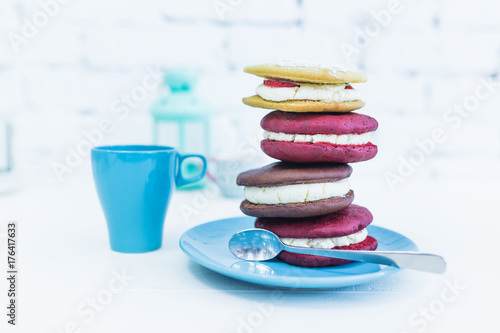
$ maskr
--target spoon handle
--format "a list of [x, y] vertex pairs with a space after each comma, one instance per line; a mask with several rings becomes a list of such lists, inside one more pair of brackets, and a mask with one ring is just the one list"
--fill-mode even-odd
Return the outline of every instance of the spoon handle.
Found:
[[369, 251], [347, 250], [321, 249], [306, 248], [284, 245], [284, 250], [288, 252], [336, 258], [349, 260], [375, 263], [397, 267], [417, 270], [435, 273], [444, 273], [446, 269], [446, 263], [442, 257], [434, 254], [405, 251]]

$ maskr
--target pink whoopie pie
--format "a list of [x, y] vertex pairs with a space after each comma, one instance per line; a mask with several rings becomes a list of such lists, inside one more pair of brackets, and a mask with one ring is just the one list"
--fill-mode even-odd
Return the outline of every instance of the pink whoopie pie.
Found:
[[370, 142], [367, 134], [376, 130], [378, 126], [377, 120], [369, 116], [352, 112], [346, 113], [295, 113], [279, 111], [273, 111], [265, 116], [261, 122], [261, 127], [265, 130], [264, 138], [261, 142], [261, 148], [269, 156], [285, 162], [304, 163], [330, 162], [341, 163], [349, 163], [365, 161], [374, 157], [377, 153], [377, 146]]

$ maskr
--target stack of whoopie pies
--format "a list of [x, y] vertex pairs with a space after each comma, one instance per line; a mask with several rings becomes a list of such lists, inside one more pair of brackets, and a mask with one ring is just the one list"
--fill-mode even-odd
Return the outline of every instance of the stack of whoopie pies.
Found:
[[[285, 244], [301, 247], [359, 250], [375, 250], [378, 242], [367, 234], [366, 227], [374, 220], [367, 208], [351, 204], [355, 196], [348, 181], [353, 169], [347, 164], [372, 159], [377, 153], [377, 147], [369, 141], [368, 133], [377, 130], [378, 122], [369, 116], [351, 112], [364, 106], [359, 93], [350, 84], [366, 82], [366, 75], [360, 71], [303, 62], [282, 61], [245, 67], [244, 71], [264, 78], [264, 83], [257, 88], [257, 95], [242, 99], [244, 103], [250, 106], [277, 110], [266, 115], [260, 122], [265, 134], [260, 146], [266, 155], [282, 161], [241, 173], [237, 180], [238, 185], [244, 186], [245, 199], [240, 207], [244, 214], [256, 217], [255, 227], [269, 230], [278, 235]], [[291, 253], [284, 251], [278, 257], [287, 263], [300, 266], [315, 267], [344, 264], [350, 261], [339, 259]]]

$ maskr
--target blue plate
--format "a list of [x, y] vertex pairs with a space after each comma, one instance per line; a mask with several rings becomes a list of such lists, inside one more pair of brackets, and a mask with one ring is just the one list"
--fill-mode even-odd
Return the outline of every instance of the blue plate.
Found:
[[[247, 282], [271, 286], [291, 288], [336, 288], [356, 285], [368, 282], [397, 272], [399, 268], [369, 263], [354, 262], [338, 266], [315, 268], [307, 268], [292, 266], [277, 259], [258, 262], [242, 261], [231, 254], [228, 248], [228, 241], [234, 233], [244, 229], [253, 228], [255, 218], [245, 217], [237, 217], [210, 222], [194, 227], [183, 234], [179, 243], [182, 250], [192, 259], [198, 263], [218, 273]], [[379, 245], [377, 250], [406, 251], [417, 251], [417, 247], [411, 240], [400, 234], [384, 228], [371, 225], [367, 227], [369, 235], [377, 239]]]

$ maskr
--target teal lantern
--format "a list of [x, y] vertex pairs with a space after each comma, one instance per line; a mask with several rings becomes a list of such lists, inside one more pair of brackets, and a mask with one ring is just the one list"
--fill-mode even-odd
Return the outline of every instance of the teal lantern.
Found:
[[[199, 153], [207, 156], [210, 152], [210, 120], [212, 109], [208, 102], [202, 98], [196, 95], [193, 89], [198, 79], [198, 71], [190, 68], [176, 68], [168, 70], [164, 74], [164, 83], [170, 90], [169, 94], [161, 98], [152, 105], [150, 111], [154, 121], [154, 130], [153, 135], [155, 144], [159, 144], [159, 125], [164, 122], [175, 123], [178, 129], [178, 150], [182, 153], [187, 153], [186, 148], [188, 141], [196, 138], [203, 141], [202, 146], [203, 151], [191, 152], [189, 153]], [[189, 163], [183, 163], [183, 166], [186, 176], [199, 174], [201, 165], [197, 162]], [[187, 124], [197, 123], [202, 125], [203, 133], [189, 133]], [[183, 189], [190, 189], [203, 187], [206, 184], [204, 179], [192, 185], [183, 187]]]
[[19, 185], [19, 180], [14, 170], [13, 163], [13, 145], [12, 141], [13, 135], [13, 125], [12, 123], [13, 113], [2, 110], [0, 110], [0, 195], [2, 195], [17, 190]]

